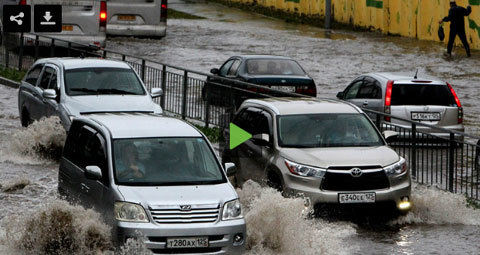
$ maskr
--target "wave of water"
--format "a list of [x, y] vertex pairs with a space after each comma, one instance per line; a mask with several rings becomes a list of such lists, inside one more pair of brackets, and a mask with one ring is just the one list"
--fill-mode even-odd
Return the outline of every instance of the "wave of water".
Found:
[[402, 225], [407, 224], [416, 224], [420, 223], [427, 224], [453, 224], [476, 225], [480, 225], [480, 210], [472, 208], [467, 206], [467, 202], [465, 196], [460, 194], [456, 194], [441, 190], [437, 188], [413, 183], [412, 192], [412, 196], [413, 208], [406, 216], [402, 216], [390, 223]]
[[23, 128], [12, 133], [0, 150], [0, 162], [9, 162], [21, 164], [41, 164], [53, 159], [57, 159], [60, 157], [66, 137], [66, 133], [59, 118], [56, 115], [48, 118], [44, 118], [39, 121], [36, 121], [26, 128]]

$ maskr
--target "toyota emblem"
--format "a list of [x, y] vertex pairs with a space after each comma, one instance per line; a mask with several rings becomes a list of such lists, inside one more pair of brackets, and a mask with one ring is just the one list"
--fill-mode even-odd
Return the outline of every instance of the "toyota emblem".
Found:
[[359, 168], [352, 168], [350, 172], [350, 174], [354, 177], [360, 177], [363, 173], [361, 169]]
[[183, 211], [190, 211], [191, 209], [191, 205], [180, 205], [180, 210]]

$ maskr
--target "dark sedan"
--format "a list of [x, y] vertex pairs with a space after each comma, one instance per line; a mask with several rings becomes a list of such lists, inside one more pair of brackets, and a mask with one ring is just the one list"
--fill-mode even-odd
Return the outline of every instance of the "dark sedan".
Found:
[[251, 98], [260, 97], [255, 92], [277, 96], [281, 96], [281, 93], [277, 93], [254, 87], [243, 86], [217, 78], [222, 77], [251, 83], [259, 85], [263, 85], [276, 90], [301, 94], [316, 97], [316, 86], [313, 80], [295, 60], [287, 57], [264, 55], [242, 55], [240, 56], [234, 56], [228, 59], [219, 69], [215, 68], [211, 69], [211, 73], [215, 75], [214, 77], [209, 77], [202, 91], [202, 98], [206, 101], [208, 92], [209, 102], [223, 104], [228, 103], [230, 99], [230, 91], [229, 86], [239, 87], [243, 90], [234, 89], [232, 94], [237, 106], [246, 99]]

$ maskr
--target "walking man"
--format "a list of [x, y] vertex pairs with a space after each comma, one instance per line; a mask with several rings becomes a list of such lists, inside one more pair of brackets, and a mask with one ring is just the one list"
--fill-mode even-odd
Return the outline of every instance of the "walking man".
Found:
[[455, 0], [450, 0], [450, 7], [448, 16], [439, 21], [440, 25], [444, 22], [450, 22], [450, 31], [448, 44], [447, 49], [447, 53], [450, 58], [451, 53], [456, 36], [457, 35], [461, 38], [462, 43], [466, 50], [467, 56], [470, 57], [470, 50], [468, 42], [466, 38], [464, 19], [464, 17], [469, 15], [471, 12], [471, 6], [467, 6], [467, 8], [461, 7], [456, 4]]

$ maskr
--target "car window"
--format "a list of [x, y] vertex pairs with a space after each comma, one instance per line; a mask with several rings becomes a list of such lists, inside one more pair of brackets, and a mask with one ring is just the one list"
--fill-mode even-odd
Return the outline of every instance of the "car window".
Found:
[[256, 112], [254, 116], [254, 120], [255, 121], [251, 122], [256, 124], [252, 125], [252, 135], [259, 134], [271, 134], [270, 125], [268, 120], [268, 116], [266, 112], [262, 111], [263, 112]]
[[236, 76], [237, 72], [241, 62], [240, 60], [235, 60], [232, 65], [228, 72], [228, 75], [231, 76]]
[[394, 84], [392, 90], [392, 98], [391, 105], [429, 105], [452, 106], [456, 106], [455, 99], [446, 85], [438, 85], [406, 84]]
[[374, 80], [369, 78], [365, 78], [365, 79], [358, 91], [356, 98], [363, 99], [380, 99], [382, 98], [380, 86], [378, 82]]
[[257, 75], [305, 75], [304, 71], [296, 61], [287, 59], [249, 59], [246, 63], [247, 69], [247, 73]]
[[50, 67], [46, 66], [42, 74], [40, 79], [39, 86], [42, 89], [47, 89], [49, 85], [50, 81], [50, 79], [54, 71], [54, 69]]
[[108, 180], [108, 166], [107, 161], [105, 144], [105, 140], [100, 133], [91, 136], [87, 141], [85, 145], [84, 156], [85, 166], [93, 165], [91, 166], [99, 166], [102, 171], [102, 180], [105, 184]]
[[133, 70], [124, 68], [81, 68], [79, 69], [73, 69], [65, 71], [65, 89], [67, 94], [71, 96], [107, 94], [112, 94], [145, 95], [146, 93], [142, 84]]
[[207, 142], [203, 137], [161, 137], [157, 138], [118, 139], [113, 141], [115, 179], [117, 183], [125, 185], [142, 185], [147, 186], [170, 185], [195, 185], [225, 183], [226, 179], [221, 168]]
[[43, 67], [43, 65], [37, 65], [31, 69], [26, 76], [25, 81], [30, 84], [34, 86], [35, 86], [38, 78], [40, 74]]
[[68, 134], [63, 153], [63, 156], [77, 166], [84, 169], [87, 164], [85, 153], [85, 149], [86, 143], [96, 132], [94, 129], [85, 125], [79, 125], [74, 123], [70, 129]]
[[258, 114], [261, 110], [254, 108], [250, 107], [252, 108], [248, 108], [241, 112], [238, 117], [234, 119], [233, 123], [244, 130], [253, 135], [254, 134], [258, 134], [258, 130], [260, 130], [261, 129], [257, 128]]
[[221, 67], [220, 71], [220, 75], [222, 76], [226, 76], [230, 68], [235, 60], [234, 61], [233, 59], [228, 61]]
[[344, 96], [344, 99], [353, 99], [357, 97], [357, 94], [360, 87], [363, 83], [363, 80], [358, 80], [348, 87], [346, 92]]

